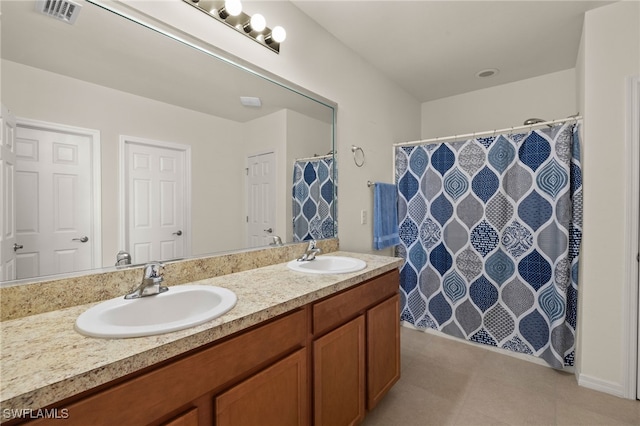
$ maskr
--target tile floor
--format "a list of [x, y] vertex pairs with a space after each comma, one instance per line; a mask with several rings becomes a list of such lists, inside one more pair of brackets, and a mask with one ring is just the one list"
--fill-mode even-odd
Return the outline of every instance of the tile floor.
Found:
[[402, 327], [402, 377], [381, 402], [365, 419], [363, 426], [487, 425], [640, 425], [640, 401], [627, 400], [578, 386], [574, 374], [559, 372], [547, 367], [446, 338]]

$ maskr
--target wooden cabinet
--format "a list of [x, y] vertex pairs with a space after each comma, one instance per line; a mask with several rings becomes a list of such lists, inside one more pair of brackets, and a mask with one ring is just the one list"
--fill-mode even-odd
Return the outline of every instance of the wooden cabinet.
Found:
[[373, 279], [361, 285], [313, 304], [314, 355], [313, 366], [314, 419], [316, 426], [344, 426], [358, 424], [364, 419], [366, 409], [373, 409], [400, 377], [400, 347], [398, 273], [394, 271]]
[[[68, 409], [68, 418], [64, 420], [64, 426], [131, 425], [155, 425], [167, 423], [192, 408], [197, 408], [198, 424], [213, 424], [212, 403], [214, 396], [264, 369], [295, 351], [305, 346], [308, 335], [308, 309], [303, 308], [221, 342], [111, 386], [106, 389], [75, 401], [62, 401], [57, 407]], [[45, 424], [52, 421], [48, 419], [39, 419], [35, 424]]]
[[307, 381], [308, 377], [306, 349], [302, 349], [289, 356], [218, 396], [215, 403], [216, 426], [303, 426], [309, 421]]
[[332, 426], [357, 424], [363, 420], [365, 415], [365, 319], [362, 315], [313, 342], [314, 368], [314, 418], [316, 426]]
[[[46, 409], [65, 409], [69, 417], [61, 421], [65, 425], [149, 425], [182, 426], [208, 425], [225, 426], [261, 425], [288, 426], [316, 425], [343, 426], [358, 424], [363, 420], [367, 409], [373, 408], [400, 377], [398, 271], [394, 270], [257, 326], [140, 372], [52, 405]], [[37, 419], [32, 424], [48, 424], [56, 421], [51, 419]], [[20, 420], [15, 419], [8, 424], [20, 424]]]
[[397, 294], [367, 311], [367, 409], [371, 411], [400, 378], [400, 362], [399, 295]]

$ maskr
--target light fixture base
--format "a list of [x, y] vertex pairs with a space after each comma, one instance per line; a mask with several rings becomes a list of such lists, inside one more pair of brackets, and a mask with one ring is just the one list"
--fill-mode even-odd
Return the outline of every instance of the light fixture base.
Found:
[[281, 43], [274, 41], [271, 35], [272, 31], [269, 27], [265, 27], [262, 31], [257, 31], [252, 28], [249, 23], [252, 17], [242, 11], [238, 16], [233, 16], [227, 13], [223, 13], [224, 18], [221, 17], [218, 12], [222, 7], [223, 2], [214, 0], [182, 0], [186, 3], [197, 9], [218, 21], [228, 26], [274, 52], [279, 54]]

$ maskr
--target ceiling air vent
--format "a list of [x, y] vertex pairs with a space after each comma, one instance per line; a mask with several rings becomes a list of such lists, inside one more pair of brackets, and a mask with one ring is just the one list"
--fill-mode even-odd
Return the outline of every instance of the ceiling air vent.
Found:
[[73, 25], [81, 9], [81, 5], [69, 0], [36, 0], [36, 10], [39, 12], [62, 21]]

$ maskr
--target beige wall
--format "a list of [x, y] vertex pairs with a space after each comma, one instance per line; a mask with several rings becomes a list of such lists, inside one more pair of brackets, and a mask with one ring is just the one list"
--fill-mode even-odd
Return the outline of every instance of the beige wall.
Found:
[[580, 326], [579, 359], [580, 383], [592, 387], [609, 388], [611, 393], [621, 393], [624, 385], [630, 378], [625, 375], [623, 359], [628, 355], [628, 336], [623, 335], [627, 318], [623, 317], [626, 300], [625, 288], [625, 238], [627, 234], [625, 215], [627, 210], [626, 153], [626, 130], [627, 76], [640, 76], [640, 3], [629, 0], [586, 12], [581, 50], [579, 58], [579, 95], [584, 117], [583, 167], [584, 171], [584, 216], [579, 309]]
[[522, 125], [527, 118], [538, 118], [550, 120], [563, 118], [578, 112], [576, 100], [575, 73], [573, 69], [562, 71], [537, 77], [428, 102], [422, 104], [422, 138], [442, 137], [507, 128]]

